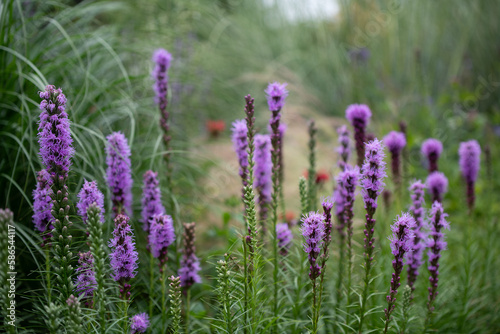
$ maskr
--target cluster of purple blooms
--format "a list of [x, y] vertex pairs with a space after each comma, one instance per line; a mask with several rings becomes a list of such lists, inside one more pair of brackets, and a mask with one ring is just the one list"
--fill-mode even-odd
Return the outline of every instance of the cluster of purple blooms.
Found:
[[152, 255], [160, 260], [160, 268], [162, 268], [165, 263], [167, 259], [167, 249], [175, 240], [175, 234], [173, 222], [171, 216], [167, 215], [159, 214], [155, 214], [150, 220], [149, 243], [151, 250]]
[[133, 181], [131, 175], [131, 163], [130, 159], [131, 153], [127, 139], [121, 132], [115, 132], [108, 136], [107, 135], [108, 144], [106, 149], [107, 153], [106, 164], [107, 162], [107, 179], [111, 192], [114, 216], [122, 213], [130, 216], [132, 213], [132, 192], [131, 192]]
[[436, 201], [441, 202], [445, 193], [447, 192], [448, 188], [448, 180], [442, 172], [435, 171], [430, 173], [426, 181], [426, 186], [432, 198], [432, 202]]
[[362, 176], [360, 184], [362, 188], [362, 194], [366, 209], [371, 219], [377, 207], [377, 201], [378, 197], [383, 190], [385, 185], [384, 180], [386, 176], [384, 159], [385, 155], [384, 150], [384, 145], [378, 140], [376, 139], [366, 144], [365, 160], [362, 166]]
[[96, 181], [90, 181], [85, 180], [82, 188], [78, 194], [78, 198], [79, 200], [77, 204], [78, 214], [84, 222], [87, 222], [87, 210], [89, 206], [95, 203], [101, 210], [101, 223], [104, 223], [104, 197], [100, 190], [98, 189]]
[[346, 167], [351, 153], [350, 150], [350, 141], [349, 132], [346, 125], [342, 125], [337, 129], [339, 146], [337, 149], [337, 153], [340, 155], [341, 159], [338, 160], [338, 164], [341, 170], [345, 170]]
[[254, 188], [256, 189], [258, 196], [258, 201], [260, 208], [260, 221], [266, 221], [268, 206], [272, 200], [272, 172], [271, 149], [271, 141], [269, 135], [257, 134], [254, 139], [255, 147], [255, 171]]
[[395, 131], [392, 131], [384, 137], [384, 143], [387, 148], [391, 154], [392, 171], [395, 183], [398, 184], [400, 183], [400, 159], [401, 153], [403, 149], [406, 145], [406, 137], [404, 133]]
[[425, 213], [423, 205], [424, 205], [425, 185], [419, 179], [418, 181], [413, 182], [410, 187], [412, 203], [410, 211], [415, 220], [414, 235], [412, 251], [408, 256], [408, 284], [413, 291], [415, 289], [414, 284], [419, 274], [419, 269], [423, 262], [423, 251], [425, 247], [424, 241], [426, 236], [422, 229], [424, 225], [424, 219]]
[[428, 166], [429, 174], [438, 170], [438, 160], [442, 153], [443, 147], [442, 143], [438, 140], [433, 138], [429, 138], [422, 143], [421, 150], [422, 155], [426, 158]]
[[141, 333], [145, 333], [150, 325], [149, 316], [145, 313], [140, 313], [135, 315], [130, 318], [130, 326], [131, 334]]
[[158, 174], [150, 170], [148, 170], [143, 177], [143, 194], [141, 202], [142, 204], [142, 212], [141, 212], [143, 227], [144, 231], [149, 232], [149, 223], [152, 217], [156, 215], [160, 215], [165, 213], [165, 209], [162, 203], [161, 196], [161, 192], [159, 187]]
[[324, 216], [316, 212], [310, 212], [302, 218], [302, 223], [301, 230], [302, 234], [305, 239], [304, 250], [307, 253], [310, 266], [309, 277], [313, 281], [321, 275], [321, 268], [319, 264], [318, 258], [321, 252], [324, 241], [325, 233]]
[[77, 277], [74, 283], [75, 285], [75, 291], [81, 296], [86, 299], [92, 298], [94, 291], [97, 287], [96, 274], [94, 268], [94, 259], [92, 254], [90, 251], [85, 253], [79, 253], [78, 267], [76, 268]]
[[237, 120], [232, 123], [232, 139], [233, 145], [237, 155], [239, 164], [239, 174], [243, 181], [246, 186], [247, 179], [248, 157], [247, 149], [248, 145], [247, 136], [248, 130], [246, 122], [243, 118], [242, 120]]
[[38, 172], [36, 188], [33, 192], [33, 196], [34, 200], [33, 204], [34, 208], [33, 220], [36, 230], [41, 233], [44, 233], [48, 230], [52, 230], [53, 217], [51, 213], [52, 206], [51, 191], [52, 179], [47, 171], [44, 169]]
[[366, 132], [366, 128], [370, 120], [372, 115], [371, 111], [367, 105], [361, 104], [352, 104], [347, 107], [346, 112], [346, 119], [350, 122], [354, 129], [354, 136], [356, 144], [357, 158], [357, 165], [361, 167], [365, 153]]
[[293, 238], [293, 234], [288, 224], [286, 223], [278, 223], [276, 226], [276, 232], [278, 243], [278, 247], [282, 256], [286, 256], [288, 254], [288, 250], [290, 246], [290, 244]]
[[461, 143], [459, 149], [459, 163], [462, 175], [466, 183], [467, 191], [467, 201], [470, 212], [473, 209], [475, 200], [475, 194], [474, 187], [478, 174], [480, 166], [480, 157], [481, 149], [479, 143], [475, 140], [471, 140], [469, 141]]
[[273, 112], [276, 111], [280, 111], [283, 107], [285, 103], [285, 100], [288, 95], [288, 90], [286, 89], [287, 83], [281, 84], [277, 82], [269, 84], [265, 91], [267, 98], [269, 110]]
[[184, 223], [184, 251], [183, 256], [181, 262], [181, 267], [179, 270], [178, 274], [180, 278], [180, 285], [187, 289], [195, 283], [201, 283], [201, 278], [198, 273], [201, 269], [199, 260], [195, 254], [195, 247], [194, 243], [195, 239], [195, 222], [192, 223]]

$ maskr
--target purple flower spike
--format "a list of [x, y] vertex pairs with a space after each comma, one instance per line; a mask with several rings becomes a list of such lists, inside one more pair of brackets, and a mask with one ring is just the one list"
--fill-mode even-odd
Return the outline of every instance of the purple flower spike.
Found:
[[278, 247], [282, 256], [286, 256], [288, 254], [288, 250], [293, 237], [292, 231], [290, 229], [288, 224], [286, 223], [280, 223], [276, 225], [276, 232], [278, 243]]
[[272, 199], [272, 177], [271, 144], [270, 135], [265, 135], [257, 134], [254, 139], [255, 147], [255, 174], [254, 187], [258, 193], [258, 197], [260, 220], [262, 223], [263, 231], [264, 233], [265, 227], [264, 223], [267, 219], [268, 207]]
[[343, 172], [346, 168], [350, 155], [350, 143], [349, 132], [347, 128], [347, 126], [343, 125], [337, 129], [339, 146], [337, 149], [337, 153], [339, 153], [341, 159], [338, 160], [338, 165]]
[[400, 183], [400, 156], [403, 149], [406, 145], [406, 138], [403, 132], [392, 131], [384, 138], [384, 142], [388, 149], [391, 154], [391, 165], [395, 183], [398, 184]]
[[130, 326], [131, 334], [141, 333], [145, 333], [150, 325], [149, 316], [145, 313], [139, 313], [130, 318]]
[[418, 181], [413, 182], [409, 189], [411, 192], [412, 206], [410, 207], [410, 211], [415, 220], [413, 247], [413, 251], [408, 254], [408, 284], [413, 292], [415, 289], [414, 285], [419, 273], [419, 269], [423, 262], [423, 251], [425, 247], [423, 242], [425, 238], [425, 234], [422, 230], [424, 223], [424, 196], [426, 187], [419, 179]]
[[180, 285], [187, 289], [195, 283], [201, 283], [201, 278], [198, 273], [201, 269], [199, 261], [195, 254], [195, 247], [194, 243], [195, 239], [195, 222], [191, 223], [184, 223], [184, 251], [181, 263], [181, 267], [178, 272], [180, 279]]
[[[52, 224], [54, 218], [51, 213], [52, 205], [52, 201], [50, 196], [51, 192], [52, 179], [47, 171], [45, 169], [38, 172], [36, 189], [33, 192], [34, 203], [33, 204], [34, 209], [34, 213], [32, 217], [34, 225], [36, 230], [42, 234], [53, 229]], [[44, 236], [44, 240], [45, 240], [47, 236]]]
[[397, 291], [400, 285], [400, 277], [403, 267], [405, 254], [412, 251], [414, 234], [412, 229], [415, 227], [415, 219], [408, 213], [403, 213], [402, 215], [397, 217], [395, 222], [391, 227], [392, 235], [389, 239], [391, 240], [391, 248], [394, 259], [392, 262], [394, 272], [392, 276], [390, 287], [390, 293], [387, 297], [388, 306], [385, 310], [385, 334], [388, 330], [388, 326], [391, 320], [391, 315], [395, 308]]
[[347, 166], [347, 168], [337, 176], [337, 181], [338, 187], [335, 193], [336, 212], [338, 223], [337, 229], [342, 238], [344, 238], [346, 233], [345, 228], [347, 223], [348, 234], [352, 235], [352, 226], [353, 208], [355, 197], [355, 192], [360, 174], [359, 169], [356, 165], [354, 168]]
[[375, 140], [367, 143], [366, 148], [365, 159], [362, 168], [362, 177], [361, 181], [362, 193], [367, 213], [372, 218], [377, 207], [377, 198], [383, 190], [385, 185], [383, 181], [386, 176], [384, 159], [385, 155], [384, 150], [384, 145], [379, 140], [375, 139]]
[[66, 98], [61, 89], [57, 89], [52, 85], [48, 85], [43, 92], [38, 93], [42, 99], [40, 106], [41, 112], [38, 130], [38, 140], [40, 147], [40, 155], [48, 173], [52, 176], [62, 177], [66, 180], [71, 164], [71, 158], [74, 153], [70, 131], [70, 123], [66, 110]]
[[310, 265], [310, 270], [309, 275], [310, 279], [314, 281], [321, 273], [321, 269], [317, 261], [321, 251], [325, 234], [325, 228], [323, 215], [313, 211], [312, 211], [302, 217], [302, 223], [301, 232], [305, 239], [304, 250], [307, 254]]
[[441, 202], [445, 193], [447, 192], [448, 188], [448, 180], [445, 175], [441, 172], [433, 172], [427, 177], [426, 184], [428, 191], [431, 194], [432, 202], [436, 201]]
[[78, 213], [85, 223], [87, 222], [87, 210], [90, 205], [95, 203], [99, 207], [101, 211], [100, 219], [101, 223], [104, 223], [104, 197], [101, 191], [98, 189], [96, 181], [89, 182], [85, 179], [83, 186], [78, 195], [79, 200], [77, 204]]
[[106, 150], [107, 155], [106, 162], [108, 167], [107, 170], [107, 178], [108, 184], [111, 189], [114, 215], [116, 216], [121, 213], [131, 214], [132, 210], [131, 206], [132, 202], [132, 190], [131, 164], [130, 160], [131, 152], [126, 137], [120, 132], [115, 132], [108, 136], [107, 135], [108, 144]]
[[171, 54], [167, 51], [163, 49], [159, 49], [154, 52], [152, 60], [155, 64], [152, 74], [152, 76], [155, 81], [155, 83], [153, 87], [156, 94], [155, 101], [159, 106], [161, 110], [166, 109], [167, 99], [168, 76], [167, 74], [172, 58]]
[[247, 184], [248, 154], [247, 150], [248, 146], [248, 142], [247, 138], [248, 130], [246, 122], [243, 118], [242, 120], [237, 120], [232, 123], [232, 138], [233, 146], [238, 158], [240, 168], [239, 170], [239, 174], [243, 181], [244, 186], [248, 185]]
[[357, 165], [361, 167], [365, 153], [365, 140], [366, 142], [365, 134], [366, 128], [369, 122], [372, 115], [371, 111], [367, 105], [361, 104], [352, 104], [347, 107], [346, 112], [346, 117], [349, 121], [353, 127], [355, 132], [354, 136], [356, 144], [357, 156]]
[[430, 228], [429, 237], [427, 243], [427, 247], [429, 248], [428, 255], [429, 262], [428, 269], [430, 273], [429, 282], [430, 280], [430, 286], [428, 289], [429, 293], [428, 302], [428, 308], [429, 312], [433, 312], [434, 308], [433, 303], [438, 293], [439, 260], [441, 256], [441, 251], [446, 249], [446, 243], [442, 229], [449, 229], [449, 224], [446, 220], [447, 214], [444, 213], [442, 204], [437, 201], [433, 203], [431, 211], [431, 217], [429, 222]]
[[476, 181], [480, 167], [480, 159], [481, 149], [479, 143], [475, 140], [471, 140], [469, 141], [461, 143], [459, 149], [459, 158], [460, 168], [463, 176], [466, 182], [467, 190], [467, 200], [468, 206], [470, 213], [473, 209], [475, 200], [475, 192], [474, 185]]
[[141, 214], [142, 216], [143, 230], [149, 233], [149, 223], [151, 219], [154, 215], [160, 215], [165, 213], [165, 209], [162, 204], [161, 197], [161, 192], [159, 186], [159, 182], [157, 178], [158, 173], [149, 170], [144, 174], [143, 179], [142, 211]]
[[115, 219], [115, 227], [113, 233], [113, 237], [108, 244], [111, 249], [110, 258], [110, 262], [113, 273], [112, 277], [116, 281], [120, 283], [121, 287], [120, 292], [121, 298], [126, 299], [130, 298], [130, 290], [131, 286], [127, 283], [130, 279], [136, 276], [138, 265], [138, 253], [136, 250], [133, 232], [129, 224], [129, 218], [123, 214], [119, 214]]
[[[90, 251], [85, 253], [79, 253], [78, 267], [76, 268], [77, 277], [75, 281], [75, 291], [81, 296], [86, 299], [93, 297], [93, 293], [97, 286], [96, 275], [94, 268], [94, 259], [92, 254]], [[91, 299], [89, 305], [91, 305], [92, 301]]]
[[[334, 205], [334, 200], [331, 198], [326, 198], [322, 200], [322, 204], [324, 220], [325, 231], [324, 242], [325, 242], [327, 246], [331, 241], [332, 224], [332, 220], [331, 211]], [[327, 253], [327, 249], [325, 247], [325, 253]]]
[[431, 173], [438, 170], [438, 160], [443, 150], [443, 146], [441, 141], [433, 138], [429, 138], [422, 143], [421, 150], [422, 155], [427, 159], [429, 173]]
[[285, 100], [288, 95], [288, 90], [286, 89], [287, 83], [281, 84], [277, 82], [273, 82], [275, 83], [270, 83], [265, 91], [267, 97], [269, 109], [271, 111], [280, 111], [283, 107], [285, 103]]
[[167, 215], [158, 214], [153, 216], [150, 220], [151, 226], [150, 224], [149, 242], [151, 249], [152, 254], [155, 258], [159, 258], [160, 262], [160, 270], [163, 270], [163, 267], [167, 260], [167, 249], [175, 240], [175, 232], [171, 216]]

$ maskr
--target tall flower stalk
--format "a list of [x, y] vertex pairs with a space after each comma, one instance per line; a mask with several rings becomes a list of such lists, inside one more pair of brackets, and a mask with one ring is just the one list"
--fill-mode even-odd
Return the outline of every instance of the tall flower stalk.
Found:
[[471, 140], [469, 141], [460, 143], [459, 152], [459, 162], [462, 175], [466, 183], [467, 203], [470, 214], [474, 208], [475, 196], [475, 185], [480, 167], [480, 159], [481, 149], [479, 143], [475, 140]]
[[421, 148], [421, 152], [424, 157], [427, 161], [428, 169], [429, 174], [438, 171], [438, 160], [441, 155], [443, 150], [443, 146], [441, 141], [433, 138], [429, 138], [423, 142]]
[[343, 172], [348, 164], [348, 162], [351, 152], [350, 144], [349, 131], [346, 125], [341, 125], [337, 130], [338, 137], [338, 141], [339, 145], [337, 149], [337, 153], [339, 154], [340, 158], [338, 161], [338, 166]]
[[317, 279], [321, 274], [321, 261], [319, 257], [321, 253], [326, 233], [325, 232], [324, 216], [318, 213], [312, 211], [310, 212], [302, 218], [302, 225], [301, 230], [302, 234], [305, 239], [305, 243], [303, 244], [304, 250], [307, 255], [310, 266], [309, 273], [309, 277], [311, 281], [312, 287], [313, 304], [312, 305], [312, 317], [311, 315], [312, 322], [311, 333], [316, 334], [318, 330], [319, 307]]
[[278, 243], [276, 229], [278, 217], [278, 199], [280, 192], [280, 167], [279, 162], [281, 142], [280, 128], [281, 111], [284, 105], [288, 92], [286, 89], [286, 83], [282, 84], [275, 82], [268, 85], [266, 91], [268, 106], [271, 113], [271, 117], [269, 123], [272, 131], [271, 135], [272, 153], [272, 161], [273, 165], [272, 174], [273, 190], [271, 207], [272, 211], [272, 224], [271, 228], [272, 234], [273, 258], [273, 313], [274, 323], [273, 332], [276, 334], [278, 331], [278, 274], [279, 270], [278, 263]]
[[429, 238], [427, 243], [429, 264], [428, 265], [428, 269], [430, 274], [429, 281], [430, 283], [427, 307], [428, 309], [425, 325], [426, 329], [431, 325], [431, 317], [434, 310], [434, 303], [438, 293], [439, 260], [441, 256], [441, 251], [445, 249], [447, 244], [442, 231], [444, 229], [449, 229], [449, 224], [446, 220], [447, 214], [444, 213], [442, 204], [437, 201], [433, 203], [430, 215], [431, 215], [429, 223], [430, 227]]
[[75, 291], [79, 294], [80, 298], [86, 302], [87, 307], [93, 307], [92, 299], [93, 299], [94, 292], [97, 287], [96, 275], [94, 267], [94, 259], [91, 251], [83, 253], [79, 253], [78, 267], [76, 268], [77, 277], [75, 281]]
[[[280, 200], [281, 212], [284, 218], [286, 214], [286, 210], [284, 196], [284, 136], [286, 132], [287, 126], [286, 124], [281, 122], [278, 129], [280, 137], [279, 140], [279, 154], [278, 158], [279, 168]], [[272, 128], [271, 130], [270, 132], [272, 132]]]
[[222, 319], [219, 321], [218, 332], [223, 333], [233, 334], [237, 327], [233, 311], [233, 306], [234, 300], [232, 292], [233, 287], [231, 279], [233, 275], [228, 266], [228, 257], [226, 254], [226, 259], [217, 262], [217, 278], [218, 282], [217, 293], [219, 306]]
[[424, 243], [425, 235], [421, 228], [424, 226], [424, 203], [425, 185], [419, 180], [412, 183], [409, 189], [411, 193], [412, 204], [410, 208], [410, 212], [413, 216], [415, 220], [414, 235], [412, 250], [412, 252], [408, 254], [408, 285], [411, 289], [412, 294], [415, 289], [415, 283], [419, 273], [419, 269], [423, 262], [423, 252], [425, 247]]
[[155, 92], [155, 103], [158, 105], [160, 113], [160, 125], [163, 131], [163, 139], [165, 150], [164, 158], [166, 165], [167, 186], [170, 188], [171, 184], [170, 147], [171, 136], [170, 133], [170, 116], [167, 107], [168, 102], [167, 98], [168, 92], [168, 72], [172, 58], [171, 54], [167, 51], [163, 49], [159, 49], [154, 52], [152, 59], [155, 65], [151, 75], [152, 75], [154, 82], [153, 88]]
[[346, 110], [346, 117], [354, 128], [354, 137], [356, 145], [357, 159], [357, 165], [361, 168], [365, 154], [366, 128], [369, 123], [370, 119], [372, 115], [371, 111], [367, 105], [361, 104], [353, 104], [348, 106]]
[[395, 308], [396, 304], [396, 295], [401, 284], [400, 281], [400, 276], [403, 270], [405, 254], [411, 252], [413, 244], [413, 229], [415, 225], [415, 219], [408, 213], [403, 213], [402, 215], [397, 217], [395, 223], [391, 226], [392, 236], [390, 237], [392, 254], [395, 256], [392, 264], [394, 271], [392, 275], [390, 287], [390, 292], [387, 297], [388, 307], [384, 310], [385, 316], [385, 321], [384, 334], [387, 333], [391, 320], [391, 315]]
[[364, 319], [370, 281], [371, 281], [371, 271], [373, 263], [373, 252], [375, 245], [374, 231], [376, 220], [373, 218], [377, 208], [377, 200], [385, 185], [383, 181], [386, 176], [384, 157], [384, 147], [382, 143], [376, 139], [366, 144], [365, 159], [362, 168], [362, 175], [361, 182], [362, 192], [366, 213], [366, 220], [364, 232], [365, 236], [364, 243], [364, 286], [361, 298], [359, 329], [359, 333], [361, 333]]
[[267, 230], [267, 222], [269, 206], [272, 200], [272, 172], [271, 149], [271, 141], [269, 135], [256, 134], [255, 137], [255, 176], [254, 187], [256, 190], [258, 195], [259, 211], [259, 220], [261, 224], [262, 234], [265, 235]]
[[242, 120], [237, 120], [232, 123], [232, 140], [234, 149], [237, 155], [238, 160], [239, 164], [239, 174], [243, 184], [242, 189], [242, 198], [244, 198], [244, 187], [248, 185], [248, 140], [247, 136], [248, 130], [246, 122], [243, 118]]
[[66, 98], [61, 89], [57, 89], [52, 85], [48, 85], [40, 95], [41, 100], [40, 107], [41, 111], [38, 129], [38, 140], [40, 147], [40, 155], [46, 169], [52, 180], [50, 195], [52, 202], [52, 208], [51, 213], [53, 217], [52, 243], [54, 271], [60, 294], [60, 304], [64, 304], [73, 291], [72, 275], [73, 269], [71, 262], [73, 255], [71, 251], [71, 243], [72, 237], [68, 230], [71, 225], [69, 218], [70, 207], [68, 189], [66, 185], [71, 164], [71, 159], [74, 154], [70, 129], [70, 123], [66, 109]]
[[77, 204], [78, 215], [80, 216], [85, 224], [87, 224], [89, 218], [88, 215], [88, 210], [91, 205], [95, 203], [100, 209], [100, 216], [99, 218], [101, 223], [104, 223], [104, 196], [98, 188], [96, 181], [90, 181], [85, 180], [81, 190], [77, 195], [79, 200]]
[[395, 131], [391, 131], [389, 134], [384, 137], [384, 144], [388, 149], [391, 155], [391, 168], [394, 182], [399, 190], [401, 183], [401, 153], [406, 145], [406, 137], [404, 133]]
[[106, 149], [107, 156], [106, 160], [107, 166], [107, 181], [111, 191], [111, 195], [113, 206], [114, 217], [120, 214], [124, 214], [128, 216], [132, 215], [132, 187], [133, 181], [131, 175], [131, 167], [130, 156], [131, 154], [127, 139], [121, 132], [115, 132], [106, 137], [108, 142]]
[[448, 189], [448, 180], [445, 175], [441, 172], [435, 172], [430, 173], [426, 180], [426, 185], [427, 189], [431, 196], [431, 201], [432, 203], [436, 201], [442, 202], [444, 195]]
[[161, 215], [165, 213], [165, 209], [162, 203], [161, 195], [161, 191], [159, 185], [158, 177], [158, 173], [148, 170], [143, 176], [143, 193], [141, 201], [142, 207], [141, 215], [143, 226], [143, 230], [149, 233], [149, 227], [150, 221], [154, 215]]
[[316, 164], [315, 149], [316, 141], [315, 137], [317, 130], [314, 120], [310, 120], [308, 124], [309, 144], [308, 142], [309, 150], [309, 158], [308, 181], [308, 193], [309, 191], [308, 198], [309, 201], [308, 206], [308, 211], [314, 211], [316, 208], [317, 197], [316, 182]]
[[181, 295], [180, 278], [172, 276], [169, 279], [170, 283], [169, 295], [171, 307], [170, 308], [170, 313], [172, 320], [171, 325], [172, 333], [177, 334], [181, 333]]
[[50, 232], [53, 228], [53, 221], [54, 219], [51, 213], [52, 205], [51, 192], [51, 188], [53, 180], [47, 170], [43, 169], [37, 173], [37, 181], [35, 190], [33, 192], [33, 210], [34, 212], [32, 217], [35, 228], [41, 235], [43, 239], [42, 248], [46, 245], [47, 240], [52, 236]]

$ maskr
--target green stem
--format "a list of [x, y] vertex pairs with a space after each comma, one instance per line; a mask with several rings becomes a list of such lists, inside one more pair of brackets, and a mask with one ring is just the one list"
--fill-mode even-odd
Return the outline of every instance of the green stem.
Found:
[[46, 261], [45, 265], [46, 275], [47, 293], [48, 303], [50, 306], [52, 296], [51, 295], [52, 290], [51, 283], [51, 271], [50, 254], [50, 250], [48, 246], [46, 246], [45, 251], [45, 255]]
[[317, 324], [317, 319], [316, 315], [317, 311], [317, 307], [316, 302], [317, 304], [316, 293], [317, 295], [316, 288], [316, 279], [312, 280], [313, 299], [312, 310], [312, 329], [311, 334], [316, 334], [318, 325]]
[[[339, 309], [340, 305], [342, 297], [342, 286], [344, 266], [345, 250], [345, 237], [341, 237], [340, 242], [339, 256], [338, 269], [338, 276], [336, 290], [336, 299], [334, 309], [334, 314], [336, 318], [338, 307]], [[333, 326], [332, 330], [335, 334], [337, 332], [337, 328], [335, 319], [333, 319]]]
[[189, 329], [190, 313], [190, 290], [191, 289], [187, 288], [186, 301], [186, 317], [185, 321], [186, 325], [186, 333], [190, 333]]
[[162, 269], [161, 276], [161, 287], [162, 291], [161, 304], [161, 312], [162, 332], [165, 333], [166, 331], [167, 314], [166, 295], [167, 291], [166, 286], [166, 282], [167, 278], [166, 273], [166, 267], [165, 265]]
[[151, 320], [153, 318], [154, 302], [154, 278], [155, 274], [154, 265], [154, 261], [155, 261], [153, 256], [151, 252], [150, 255], [150, 266], [149, 270], [150, 272], [149, 293], [149, 316]]

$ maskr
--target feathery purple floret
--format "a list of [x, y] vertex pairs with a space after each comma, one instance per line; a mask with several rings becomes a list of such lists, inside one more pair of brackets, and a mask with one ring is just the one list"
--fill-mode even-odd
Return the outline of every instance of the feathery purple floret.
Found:
[[184, 245], [183, 256], [181, 262], [181, 267], [179, 270], [178, 274], [180, 278], [180, 285], [187, 289], [195, 283], [201, 283], [201, 278], [198, 273], [201, 269], [199, 260], [195, 254], [195, 223], [193, 222], [191, 223], [184, 223]]
[[115, 281], [122, 282], [126, 282], [136, 276], [138, 265], [138, 253], [136, 250], [133, 232], [129, 223], [129, 218], [123, 214], [119, 214], [115, 219], [115, 227], [113, 233], [113, 238], [109, 241], [109, 246], [111, 249], [110, 258], [110, 262], [113, 273], [112, 277]]
[[155, 64], [154, 68], [151, 75], [155, 81], [153, 88], [156, 94], [155, 98], [155, 102], [160, 106], [160, 110], [166, 108], [167, 92], [168, 82], [168, 78], [167, 71], [170, 65], [172, 58], [171, 54], [167, 51], [163, 49], [159, 49], [154, 52], [152, 59]]
[[429, 280], [430, 282], [428, 302], [428, 308], [431, 313], [434, 310], [433, 303], [438, 293], [439, 260], [441, 256], [441, 251], [446, 249], [446, 243], [442, 229], [449, 229], [449, 224], [446, 220], [447, 214], [444, 213], [442, 204], [437, 201], [433, 203], [431, 211], [431, 217], [429, 222], [430, 228], [429, 237], [427, 242], [429, 263], [428, 268], [430, 275]]
[[85, 253], [79, 253], [78, 267], [76, 268], [77, 277], [74, 283], [75, 285], [75, 291], [81, 296], [83, 295], [84, 298], [91, 298], [93, 295], [93, 293], [97, 286], [96, 275], [94, 268], [94, 259], [92, 254], [90, 251]]
[[441, 141], [433, 138], [429, 138], [422, 143], [421, 150], [422, 155], [427, 159], [429, 173], [431, 173], [438, 170], [438, 160], [443, 150], [443, 146]]
[[162, 265], [166, 261], [167, 249], [175, 240], [175, 232], [172, 218], [168, 215], [158, 214], [153, 216], [150, 220], [151, 226], [150, 224], [149, 242], [153, 256], [160, 259]]
[[331, 209], [332, 211], [334, 204], [334, 199], [329, 197], [322, 199], [322, 203], [324, 222], [325, 230], [324, 241], [328, 246], [331, 241], [332, 223]]
[[85, 179], [84, 183], [78, 195], [79, 200], [77, 204], [78, 213], [85, 223], [87, 222], [87, 210], [91, 204], [95, 203], [101, 212], [100, 219], [101, 223], [104, 223], [104, 197], [101, 191], [98, 189], [96, 181], [89, 182]]
[[271, 175], [272, 171], [271, 150], [271, 145], [270, 136], [268, 135], [257, 134], [254, 139], [255, 147], [255, 175], [254, 188], [256, 189], [259, 196], [259, 204], [261, 204], [261, 211], [263, 204], [267, 204], [271, 202], [272, 188], [272, 182]]
[[359, 169], [357, 166], [353, 167], [348, 166], [344, 171], [339, 173], [337, 177], [337, 182], [338, 186], [335, 192], [335, 198], [336, 212], [338, 223], [337, 229], [341, 236], [345, 236], [345, 225], [349, 223], [353, 216], [353, 207], [354, 203], [356, 186], [357, 186], [360, 175]]
[[433, 172], [427, 177], [426, 184], [428, 191], [431, 194], [432, 202], [436, 201], [441, 202], [445, 193], [447, 192], [448, 188], [448, 180], [445, 175], [441, 172], [437, 171]]
[[141, 215], [142, 215], [143, 230], [148, 233], [150, 228], [149, 223], [151, 219], [154, 215], [160, 215], [165, 213], [165, 209], [162, 204], [161, 197], [161, 192], [159, 186], [159, 182], [157, 178], [158, 173], [148, 170], [143, 176], [143, 182], [142, 209]]
[[400, 285], [400, 277], [403, 268], [405, 255], [412, 251], [414, 234], [413, 233], [413, 229], [415, 225], [415, 219], [408, 213], [403, 213], [402, 215], [397, 217], [395, 222], [391, 227], [392, 235], [389, 239], [391, 242], [391, 248], [394, 259], [392, 263], [394, 271], [392, 275], [390, 287], [390, 293], [387, 297], [388, 307], [384, 310], [386, 318], [385, 334], [387, 331], [388, 325], [391, 319], [391, 314], [395, 308], [397, 291]]
[[415, 288], [414, 284], [419, 274], [419, 269], [423, 262], [423, 251], [425, 247], [424, 242], [426, 236], [422, 229], [424, 222], [424, 207], [423, 209], [425, 190], [426, 186], [419, 180], [412, 183], [409, 189], [411, 193], [412, 204], [410, 208], [410, 211], [415, 220], [413, 247], [413, 251], [408, 256], [408, 284], [413, 292]]
[[337, 153], [339, 154], [341, 159], [338, 160], [338, 164], [341, 170], [345, 170], [347, 164], [350, 156], [350, 143], [349, 132], [347, 128], [347, 126], [343, 125], [337, 129], [339, 146], [337, 149]]
[[278, 247], [282, 256], [284, 256], [288, 254], [288, 250], [290, 246], [290, 244], [293, 238], [293, 235], [287, 223], [278, 223], [276, 226], [276, 237], [278, 241]]
[[305, 239], [305, 243], [303, 244], [304, 250], [307, 254], [310, 265], [310, 269], [309, 276], [311, 280], [314, 280], [321, 275], [321, 268], [317, 261], [321, 251], [325, 234], [325, 228], [323, 215], [313, 211], [312, 211], [302, 217], [302, 223], [301, 230], [302, 234]]
[[269, 84], [265, 91], [267, 97], [269, 109], [271, 111], [278, 111], [282, 109], [285, 103], [285, 100], [288, 95], [288, 90], [286, 89], [287, 83], [281, 84], [277, 82]]
[[391, 155], [391, 168], [395, 183], [399, 185], [400, 181], [400, 156], [403, 149], [406, 145], [406, 137], [404, 133], [395, 131], [391, 131], [389, 134], [384, 137], [384, 142], [388, 149]]
[[247, 181], [248, 155], [247, 149], [248, 147], [248, 143], [247, 136], [248, 130], [247, 125], [245, 119], [240, 119], [242, 120], [237, 120], [232, 123], [232, 138], [233, 146], [238, 158], [240, 168], [239, 173], [240, 176], [244, 181], [245, 186]]
[[33, 192], [33, 200], [34, 198], [33, 207], [34, 213], [32, 217], [35, 227], [38, 232], [43, 233], [48, 230], [52, 230], [52, 223], [54, 218], [51, 213], [52, 206], [51, 191], [52, 179], [47, 171], [44, 169], [39, 171], [37, 177], [37, 183], [36, 188]]
[[145, 333], [147, 330], [150, 324], [149, 318], [148, 314], [144, 313], [140, 313], [135, 315], [130, 318], [130, 326], [131, 334], [141, 333]]
[[121, 132], [115, 132], [108, 136], [107, 135], [108, 144], [106, 148], [107, 158], [106, 157], [107, 169], [107, 178], [108, 184], [111, 189], [111, 193], [113, 205], [113, 211], [115, 216], [121, 213], [124, 213], [130, 215], [132, 212], [132, 194], [131, 190], [133, 181], [131, 175], [131, 165], [130, 158], [131, 154], [127, 139]]
[[39, 93], [39, 97], [43, 99], [40, 104], [41, 111], [38, 132], [38, 140], [40, 147], [40, 155], [48, 173], [52, 176], [62, 176], [65, 180], [68, 176], [69, 169], [71, 165], [71, 158], [74, 153], [70, 129], [70, 122], [67, 114], [65, 110], [67, 100], [61, 89], [57, 89], [52, 85], [48, 85], [43, 92]]
[[362, 194], [365, 204], [365, 208], [370, 216], [372, 217], [377, 207], [377, 199], [381, 192], [383, 191], [385, 184], [383, 180], [386, 177], [384, 157], [385, 156], [384, 149], [384, 145], [378, 140], [376, 139], [366, 144], [366, 148], [365, 159], [362, 168], [362, 176], [361, 180]]
[[365, 134], [366, 128], [370, 120], [371, 116], [371, 111], [367, 105], [361, 104], [352, 104], [347, 107], [346, 112], [346, 117], [354, 128], [354, 135], [356, 144], [357, 158], [357, 165], [361, 166], [363, 162], [363, 158], [365, 154], [365, 144], [366, 138]]
[[467, 190], [467, 201], [470, 212], [473, 209], [475, 200], [475, 192], [474, 185], [476, 181], [480, 167], [480, 157], [481, 149], [479, 143], [475, 140], [471, 140], [469, 141], [461, 143], [459, 149], [459, 160], [461, 172], [466, 182]]

